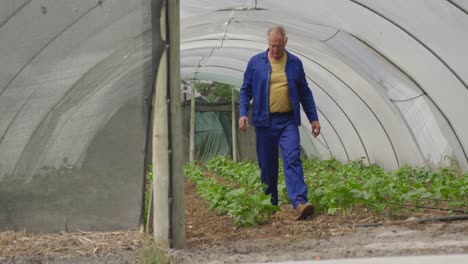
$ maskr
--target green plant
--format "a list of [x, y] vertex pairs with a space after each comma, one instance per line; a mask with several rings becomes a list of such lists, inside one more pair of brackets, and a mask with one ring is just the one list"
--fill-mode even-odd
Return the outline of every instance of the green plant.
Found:
[[[463, 174], [457, 166], [440, 167], [436, 169], [417, 167], [403, 166], [399, 169], [394, 171], [387, 171], [375, 164], [366, 165], [362, 159], [346, 163], [342, 163], [333, 158], [328, 160], [308, 159], [303, 160], [305, 181], [309, 189], [308, 198], [315, 206], [317, 212], [332, 214], [347, 214], [359, 208], [363, 208], [377, 215], [392, 217], [403, 211], [416, 210], [422, 206], [431, 207], [443, 206], [443, 209], [468, 211], [468, 174]], [[225, 214], [233, 217], [238, 225], [253, 225], [265, 222], [278, 207], [271, 206], [269, 197], [263, 193], [264, 186], [260, 183], [259, 168], [253, 162], [242, 162], [236, 163], [224, 156], [212, 158], [204, 165], [186, 167], [186, 174], [197, 187], [199, 194], [210, 202], [210, 208], [221, 214]], [[284, 173], [280, 165], [279, 178], [279, 203], [289, 203], [284, 182]]]
[[185, 166], [185, 172], [187, 176], [197, 187], [197, 193], [210, 203], [210, 210], [216, 210], [219, 215], [227, 215], [233, 218], [237, 226], [248, 226], [260, 224], [269, 220], [273, 212], [279, 210], [278, 206], [273, 206], [270, 201], [271, 197], [265, 194], [259, 179], [257, 170], [253, 164], [248, 162], [244, 162], [240, 164], [231, 161], [226, 157], [217, 157], [207, 162], [205, 167], [209, 173], [215, 174], [225, 180], [222, 184], [214, 178], [205, 175], [200, 166], [188, 165]]
[[365, 165], [362, 160], [354, 161], [343, 164], [334, 159], [322, 161], [311, 159], [304, 162], [306, 184], [309, 186], [309, 198], [316, 206], [318, 211], [333, 214], [340, 212], [346, 213], [357, 206], [364, 207], [378, 214], [384, 213], [385, 210], [396, 211], [401, 210], [403, 205], [411, 205], [418, 206], [423, 203], [427, 205], [438, 206], [441, 200], [451, 201], [446, 205], [452, 208], [458, 206], [467, 207], [467, 188], [468, 178], [466, 174], [462, 174], [456, 167], [452, 166], [435, 169], [425, 168], [412, 168], [408, 166], [403, 166], [399, 169], [388, 173], [375, 164]]
[[145, 196], [144, 194], [145, 200], [144, 215], [144, 219], [145, 225], [148, 218], [148, 214], [149, 210], [151, 196], [153, 177], [153, 168], [152, 163], [149, 163], [148, 166], [146, 173], [145, 184]]
[[196, 84], [196, 90], [210, 102], [230, 102], [232, 95], [232, 89], [234, 89], [235, 100], [239, 99], [239, 91], [235, 89], [235, 87], [231, 85], [223, 83], [215, 82], [201, 82]]
[[169, 254], [155, 243], [151, 238], [147, 242], [140, 251], [140, 257], [138, 263], [147, 264], [167, 264], [171, 263], [171, 259]]

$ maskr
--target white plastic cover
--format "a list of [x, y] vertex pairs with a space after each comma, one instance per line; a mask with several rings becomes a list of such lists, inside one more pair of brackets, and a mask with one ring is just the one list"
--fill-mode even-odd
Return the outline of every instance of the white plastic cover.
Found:
[[[315, 139], [310, 134], [310, 126], [303, 117], [304, 129], [308, 131], [314, 147], [308, 151], [324, 158], [334, 156], [341, 160], [351, 160], [363, 158], [366, 162], [379, 164], [388, 169], [394, 169], [405, 164], [416, 166], [429, 166], [446, 165], [455, 159], [464, 170], [468, 169], [468, 125], [465, 115], [468, 109], [468, 60], [464, 59], [468, 54], [468, 24], [467, 1], [412, 0], [379, 1], [363, 0], [299, 0], [295, 1], [255, 0], [206, 1], [182, 0], [181, 5], [181, 43], [182, 79], [207, 79], [227, 82], [240, 87], [246, 64], [252, 55], [266, 50], [266, 31], [272, 24], [282, 24], [286, 28], [288, 36], [288, 50], [299, 56], [304, 64], [309, 85], [314, 94], [318, 108], [322, 126], [322, 135]], [[304, 146], [311, 144], [304, 141]]]
[[153, 81], [152, 62], [151, 0], [60, 0], [31, 0], [27, 1], [1, 0], [0, 5], [0, 227], [31, 231], [96, 230], [138, 229], [140, 221], [144, 173], [146, 132], [148, 121], [148, 106], [146, 98], [150, 93]]
[[[151, 8], [161, 7], [163, 0], [1, 0], [0, 5], [0, 227], [46, 231], [75, 227], [83, 229], [137, 228], [141, 208], [148, 108], [154, 68], [151, 58], [158, 60], [157, 53], [162, 44], [161, 38], [150, 33], [159, 31], [158, 18], [151, 19]], [[181, 75], [184, 80], [212, 80], [241, 86], [245, 66], [252, 55], [266, 50], [266, 30], [273, 24], [283, 24], [288, 32], [288, 49], [303, 61], [309, 85], [315, 97], [322, 126], [322, 135], [314, 139], [310, 134], [310, 126], [304, 117], [301, 134], [306, 152], [324, 158], [333, 156], [343, 161], [359, 159], [393, 169], [403, 165], [424, 166], [444, 165], [456, 160], [464, 170], [468, 170], [468, 48], [468, 0], [410, 0], [181, 0]]]

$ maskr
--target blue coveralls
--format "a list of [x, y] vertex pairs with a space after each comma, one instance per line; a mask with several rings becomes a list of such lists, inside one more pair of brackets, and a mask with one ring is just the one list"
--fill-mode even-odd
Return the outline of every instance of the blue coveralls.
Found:
[[288, 82], [289, 96], [293, 112], [284, 114], [274, 114], [269, 112], [269, 82], [271, 71], [271, 66], [268, 59], [268, 51], [253, 56], [248, 63], [240, 93], [239, 105], [240, 111], [240, 116], [248, 116], [248, 107], [251, 99], [253, 98], [252, 114], [250, 123], [255, 126], [256, 136], [257, 157], [261, 173], [261, 181], [267, 185], [265, 193], [271, 195], [272, 204], [278, 205], [278, 145], [281, 147], [287, 192], [294, 208], [300, 203], [307, 203], [307, 188], [304, 181], [302, 163], [300, 159], [300, 140], [298, 127], [301, 123], [300, 118], [300, 103], [310, 122], [318, 120], [318, 117], [312, 93], [307, 84], [302, 63], [298, 58], [287, 51], [287, 58], [285, 71]]
[[267, 185], [264, 193], [271, 194], [271, 201], [273, 205], [278, 205], [278, 158], [279, 154], [278, 145], [280, 146], [283, 160], [283, 164], [287, 191], [295, 209], [298, 203], [303, 203], [307, 202], [307, 189], [304, 181], [302, 163], [300, 156], [300, 140], [298, 127], [294, 121], [293, 114], [270, 114], [271, 126], [267, 127], [256, 127], [256, 143], [258, 163], [261, 171], [261, 182]]

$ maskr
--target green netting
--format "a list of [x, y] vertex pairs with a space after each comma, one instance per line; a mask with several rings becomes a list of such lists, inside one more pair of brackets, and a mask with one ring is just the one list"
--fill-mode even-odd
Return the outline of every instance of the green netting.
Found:
[[231, 155], [232, 140], [231, 139], [231, 121], [226, 117], [226, 113], [216, 112], [196, 112], [195, 129], [195, 160], [205, 161], [216, 155]]

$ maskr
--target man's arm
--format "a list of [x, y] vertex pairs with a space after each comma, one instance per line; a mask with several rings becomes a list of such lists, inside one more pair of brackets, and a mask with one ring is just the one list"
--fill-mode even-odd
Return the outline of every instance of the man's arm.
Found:
[[249, 127], [248, 114], [248, 109], [250, 101], [252, 98], [252, 78], [253, 74], [252, 69], [252, 59], [251, 59], [248, 64], [245, 72], [244, 73], [243, 83], [240, 90], [239, 105], [240, 118], [239, 119], [239, 128], [243, 131], [244, 131]]

